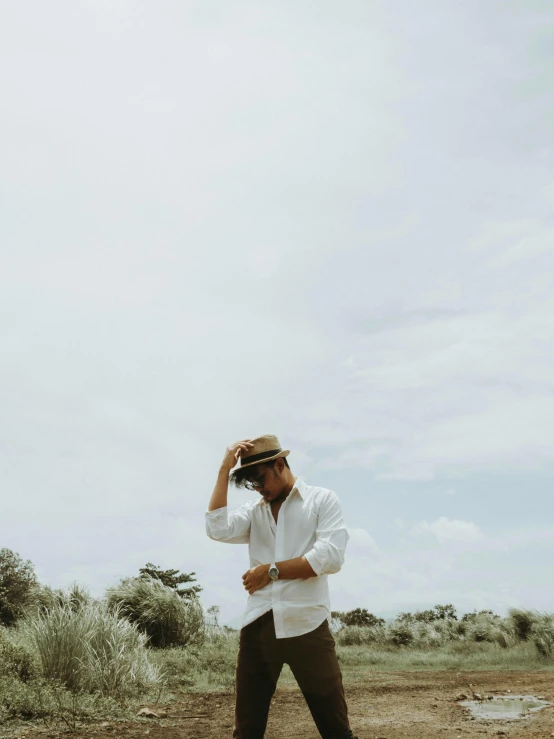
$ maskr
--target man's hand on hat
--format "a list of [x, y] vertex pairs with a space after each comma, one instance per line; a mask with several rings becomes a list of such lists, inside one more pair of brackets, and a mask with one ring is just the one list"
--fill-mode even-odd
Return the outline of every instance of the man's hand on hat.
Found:
[[239, 459], [244, 453], [249, 451], [254, 446], [248, 438], [247, 440], [239, 441], [227, 447], [223, 461], [221, 466], [229, 472], [235, 467]]
[[265, 586], [271, 582], [269, 575], [269, 570], [270, 564], [259, 565], [246, 571], [242, 576], [244, 588], [252, 595], [257, 590]]

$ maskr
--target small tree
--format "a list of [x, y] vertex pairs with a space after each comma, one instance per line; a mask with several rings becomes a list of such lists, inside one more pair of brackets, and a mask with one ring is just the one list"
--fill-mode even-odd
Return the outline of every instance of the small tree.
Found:
[[32, 601], [38, 585], [33, 565], [30, 560], [25, 561], [16, 553], [9, 549], [3, 547], [0, 551], [0, 623], [9, 626], [13, 625], [23, 614], [26, 608]]
[[196, 598], [202, 590], [202, 586], [196, 585], [186, 588], [179, 588], [179, 585], [196, 581], [195, 572], [179, 574], [179, 569], [173, 569], [163, 570], [159, 567], [148, 562], [144, 567], [139, 570], [141, 578], [148, 578], [160, 580], [165, 586], [175, 590], [180, 597], [187, 599]]
[[435, 605], [433, 610], [435, 611], [438, 620], [443, 620], [448, 619], [457, 620], [456, 609], [452, 604], [448, 604], [444, 605]]
[[491, 610], [487, 609], [484, 609], [479, 611], [475, 610], [470, 613], [466, 613], [462, 615], [461, 620], [463, 622], [473, 622], [480, 617], [487, 617], [491, 619], [500, 619], [500, 616], [496, 614]]
[[384, 625], [386, 620], [377, 617], [364, 608], [357, 608], [345, 613], [339, 613], [338, 617], [345, 626], [361, 626], [370, 627]]
[[400, 612], [396, 617], [395, 621], [399, 622], [400, 623], [410, 623], [414, 621], [415, 619], [414, 614], [410, 612]]
[[431, 623], [435, 621], [448, 619], [457, 620], [456, 609], [451, 603], [446, 605], [437, 605], [432, 609], [417, 611], [413, 613], [409, 612], [405, 612], [398, 614], [396, 621], [403, 623], [411, 623], [415, 622], [426, 623]]
[[219, 623], [220, 607], [216, 605], [211, 605], [213, 606], [208, 607], [206, 611], [208, 615], [208, 622], [215, 627], [219, 627]]

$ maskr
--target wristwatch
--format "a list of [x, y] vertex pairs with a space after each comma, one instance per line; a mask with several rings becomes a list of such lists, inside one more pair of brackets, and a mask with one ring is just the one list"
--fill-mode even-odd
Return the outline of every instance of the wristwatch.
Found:
[[274, 581], [278, 580], [279, 576], [279, 571], [275, 563], [274, 563], [270, 565], [268, 572], [270, 579]]

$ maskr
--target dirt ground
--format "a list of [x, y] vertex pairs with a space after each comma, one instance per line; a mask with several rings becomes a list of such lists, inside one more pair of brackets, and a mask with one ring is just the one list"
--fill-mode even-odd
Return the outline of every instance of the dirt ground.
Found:
[[[492, 672], [463, 673], [440, 672], [380, 673], [371, 672], [356, 682], [345, 685], [352, 729], [359, 739], [481, 739], [486, 736], [503, 737], [511, 739], [542, 739], [554, 737], [554, 673]], [[79, 728], [72, 736], [78, 739], [103, 736], [134, 737], [147, 735], [149, 739], [230, 739], [232, 735], [234, 697], [232, 692], [203, 694], [184, 694], [179, 701], [165, 706], [149, 706], [152, 710], [165, 715], [161, 718], [141, 719], [135, 723], [104, 722]], [[523, 720], [511, 721], [482, 721], [471, 718], [466, 709], [459, 705], [456, 699], [461, 693], [469, 694], [470, 690], [487, 695], [506, 693], [543, 696], [553, 704]], [[278, 687], [270, 713], [266, 739], [318, 739], [318, 734], [302, 696], [297, 687], [285, 685]], [[18, 736], [60, 737], [67, 732], [61, 726], [58, 732], [20, 727]]]

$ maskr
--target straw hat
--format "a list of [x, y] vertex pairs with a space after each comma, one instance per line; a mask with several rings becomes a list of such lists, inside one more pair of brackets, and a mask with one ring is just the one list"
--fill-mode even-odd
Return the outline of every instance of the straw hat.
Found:
[[285, 457], [289, 455], [290, 450], [282, 450], [278, 438], [274, 435], [264, 435], [251, 440], [253, 447], [249, 450], [248, 455], [240, 457], [240, 466], [236, 469], [242, 469], [249, 466], [257, 464], [271, 461], [280, 457]]

